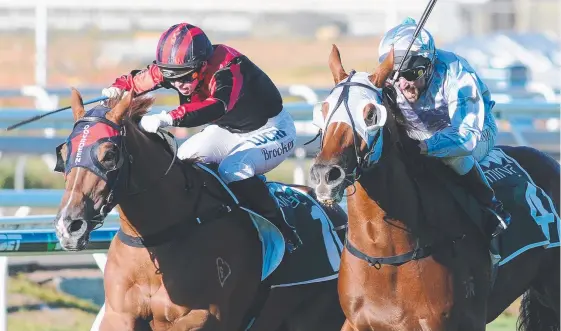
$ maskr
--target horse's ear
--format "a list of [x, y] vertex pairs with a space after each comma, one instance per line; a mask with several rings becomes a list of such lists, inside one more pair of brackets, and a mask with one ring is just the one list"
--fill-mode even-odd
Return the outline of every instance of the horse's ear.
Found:
[[344, 79], [348, 77], [348, 75], [345, 71], [342, 65], [339, 51], [336, 45], [334, 43], [330, 54], [328, 63], [334, 79], [335, 84], [337, 84]]
[[82, 98], [80, 93], [79, 93], [77, 89], [73, 88], [71, 90], [71, 107], [73, 114], [74, 120], [75, 122], [82, 118], [84, 116], [85, 112], [85, 111]]
[[394, 47], [392, 46], [391, 50], [384, 60], [369, 77], [370, 81], [377, 87], [379, 88], [383, 87], [385, 82], [393, 71], [394, 63]]
[[132, 102], [133, 98], [133, 89], [131, 89], [117, 104], [110, 112], [109, 114], [108, 114], [115, 123], [120, 123], [123, 118], [125, 114], [129, 108]]

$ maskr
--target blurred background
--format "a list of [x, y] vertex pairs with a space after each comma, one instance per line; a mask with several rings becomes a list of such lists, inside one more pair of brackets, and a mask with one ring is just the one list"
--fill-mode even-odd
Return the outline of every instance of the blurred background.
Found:
[[[200, 26], [215, 43], [226, 43], [247, 55], [268, 74], [281, 89], [286, 106], [297, 122], [298, 135], [296, 155], [267, 175], [269, 179], [306, 184], [310, 159], [318, 149], [317, 142], [303, 146], [317, 132], [310, 122], [312, 105], [327, 94], [333, 83], [327, 62], [332, 43], [338, 44], [345, 69], [370, 70], [376, 68], [378, 43], [382, 34], [408, 16], [419, 19], [427, 1], [411, 0], [357, 0], [347, 1], [325, 0], [238, 0], [234, 2], [222, 0], [192, 1], [180, 0], [101, 0], [91, 1], [59, 0], [0, 0], [0, 191], [0, 330], [89, 330], [103, 302], [102, 273], [98, 267], [104, 267], [104, 251], [91, 251], [86, 254], [61, 253], [51, 227], [63, 187], [63, 177], [53, 172], [55, 147], [65, 139], [73, 124], [69, 110], [8, 132], [3, 128], [36, 114], [69, 105], [70, 86], [78, 87], [85, 100], [100, 96], [101, 89], [109, 85], [119, 76], [144, 67], [153, 61], [156, 44], [161, 33], [171, 25], [185, 21]], [[454, 51], [468, 59], [489, 86], [497, 103], [495, 111], [500, 127], [499, 144], [533, 146], [559, 159], [559, 113], [561, 98], [560, 2], [556, 0], [439, 0], [425, 26], [436, 39], [437, 47]], [[488, 330], [513, 330], [518, 310], [514, 303]], [[157, 102], [152, 111], [169, 110], [177, 106], [177, 95], [164, 90], [156, 92]], [[43, 245], [30, 246], [24, 240], [30, 232], [45, 233]], [[180, 143], [196, 130], [172, 129]], [[111, 230], [117, 226], [115, 215], [111, 213], [104, 228]]]

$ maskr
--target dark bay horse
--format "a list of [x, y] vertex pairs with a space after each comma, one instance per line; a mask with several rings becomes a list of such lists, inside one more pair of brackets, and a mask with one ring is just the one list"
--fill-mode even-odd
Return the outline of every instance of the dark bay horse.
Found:
[[[127, 96], [114, 105], [99, 105], [86, 112], [79, 92], [73, 88], [71, 102], [75, 123], [73, 131], [66, 142], [57, 148], [57, 171], [65, 173], [65, 190], [55, 222], [56, 234], [64, 250], [79, 251], [87, 246], [91, 232], [101, 225], [106, 215], [113, 207], [117, 207], [120, 215], [120, 230], [111, 243], [104, 275], [105, 311], [100, 330], [245, 330], [250, 322], [252, 330], [339, 330], [345, 319], [338, 301], [336, 280], [290, 287], [269, 289], [262, 280], [262, 244], [251, 214], [236, 204], [236, 200], [214, 173], [195, 160], [178, 161], [164, 134], [145, 133], [138, 128], [137, 122], [153, 103], [153, 98]], [[272, 235], [281, 235], [275, 227], [269, 230]]]
[[[487, 214], [458, 184], [452, 189], [455, 175], [439, 160], [409, 153], [405, 146], [412, 141], [408, 135], [406, 122], [398, 109], [391, 105], [391, 96], [385, 82], [393, 68], [393, 52], [372, 74], [365, 72], [347, 73], [342, 66], [338, 48], [334, 45], [328, 61], [336, 85], [328, 97], [314, 109], [314, 123], [321, 128], [321, 148], [310, 171], [317, 198], [325, 204], [337, 202], [347, 195], [349, 226], [339, 274], [339, 298], [347, 319], [342, 330], [418, 330], [427, 331], [482, 330], [523, 293], [518, 329], [535, 331], [559, 330], [559, 302], [560, 262], [559, 247], [529, 249], [501, 267], [493, 284], [488, 240], [472, 220], [485, 218]], [[560, 165], [550, 157], [532, 148], [500, 146], [507, 155], [518, 161], [554, 202], [555, 207], [540, 216], [558, 219], [560, 196]], [[512, 229], [519, 224], [521, 214], [513, 213]], [[458, 192], [464, 192], [464, 203], [458, 203]], [[538, 229], [537, 216], [528, 229]], [[526, 233], [514, 233], [521, 239]], [[513, 186], [510, 191], [519, 191]]]

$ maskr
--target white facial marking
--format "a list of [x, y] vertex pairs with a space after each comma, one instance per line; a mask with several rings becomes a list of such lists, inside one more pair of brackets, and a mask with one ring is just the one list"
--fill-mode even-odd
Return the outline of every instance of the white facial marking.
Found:
[[74, 178], [74, 180], [70, 195], [65, 206], [61, 210], [59, 219], [57, 220], [56, 225], [57, 230], [61, 233], [62, 237], [66, 239], [70, 238], [70, 234], [68, 230], [64, 224], [64, 220], [66, 216], [66, 212], [72, 200], [78, 180], [79, 176], [80, 173], [83, 168], [79, 167], [77, 172]]
[[425, 319], [419, 319], [419, 324], [421, 327], [422, 331], [432, 331], [432, 330], [428, 324], [427, 320]]

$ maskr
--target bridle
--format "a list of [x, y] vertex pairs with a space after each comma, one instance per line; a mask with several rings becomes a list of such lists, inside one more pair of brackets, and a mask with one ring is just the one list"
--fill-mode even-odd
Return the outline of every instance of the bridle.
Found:
[[[330, 93], [337, 88], [343, 88], [334, 109], [327, 120], [324, 127], [327, 128], [331, 119], [341, 104], [343, 104], [349, 118], [353, 132], [353, 145], [357, 162], [356, 166], [352, 173], [346, 175], [345, 179], [352, 185], [359, 180], [365, 169], [373, 168], [374, 164], [369, 159], [370, 155], [374, 153], [375, 139], [371, 144], [363, 157], [360, 156], [359, 141], [358, 133], [349, 106], [349, 91], [352, 86], [362, 87], [375, 92], [380, 96], [380, 92], [371, 86], [357, 82], [351, 82], [351, 79], [355, 73], [353, 69], [347, 79], [333, 88]], [[345, 236], [345, 247], [350, 254], [366, 262], [374, 268], [379, 269], [384, 265], [400, 266], [408, 262], [425, 258], [433, 254], [436, 247], [440, 247], [444, 245], [450, 245], [454, 249], [456, 242], [463, 239], [464, 235], [453, 238], [449, 241], [438, 242], [426, 245], [421, 245], [417, 239], [414, 249], [404, 254], [381, 257], [374, 257], [364, 253], [350, 242], [348, 236]], [[309, 143], [320, 137], [320, 148], [323, 148], [323, 137], [321, 128], [317, 136], [312, 140]], [[384, 97], [391, 98], [385, 88], [381, 94], [382, 101]], [[374, 138], [379, 139], [382, 134], [382, 130], [378, 130]], [[396, 140], [392, 139], [392, 143], [402, 144], [397, 137]], [[403, 146], [399, 146], [401, 152], [403, 152]]]
[[[71, 160], [71, 156], [70, 139], [56, 147], [57, 162], [54, 171], [64, 173], [65, 178], [73, 167], [82, 167], [92, 172], [109, 185], [109, 193], [104, 198], [101, 206], [94, 217], [90, 220], [94, 225], [94, 230], [102, 226], [105, 218], [114, 207], [118, 204], [116, 196], [118, 196], [117, 189], [123, 178], [126, 178], [125, 187], [126, 196], [136, 195], [147, 191], [149, 187], [155, 185], [167, 175], [177, 160], [177, 142], [174, 137], [170, 132], [160, 129], [158, 130], [158, 134], [162, 135], [165, 140], [165, 134], [174, 141], [175, 147], [172, 160], [169, 165], [164, 174], [147, 187], [135, 192], [128, 192], [128, 180], [131, 167], [133, 163], [133, 158], [128, 151], [125, 143], [126, 131], [124, 124], [118, 125], [109, 120], [104, 117], [98, 116], [85, 116], [77, 121], [74, 125], [72, 134], [82, 124], [98, 124], [109, 126], [116, 134], [108, 137], [100, 138], [90, 146], [86, 146], [90, 153], [83, 151], [85, 164], [79, 165], [75, 164], [75, 160]], [[112, 143], [118, 151], [118, 157], [115, 166], [107, 168], [98, 160], [97, 153], [100, 145], [107, 142]], [[61, 150], [66, 143], [68, 151], [66, 165], [63, 160]], [[102, 106], [97, 107], [104, 107], [107, 112], [111, 109]]]
[[[337, 88], [342, 87], [343, 89], [340, 95], [333, 111], [328, 118], [324, 127], [327, 128], [331, 119], [341, 104], [344, 104], [348, 116], [353, 130], [353, 142], [357, 164], [352, 173], [346, 175], [345, 179], [353, 185], [355, 181], [359, 180], [365, 169], [373, 168], [373, 163], [369, 161], [369, 157], [374, 151], [375, 141], [373, 141], [364, 157], [360, 156], [358, 143], [359, 139], [355, 124], [348, 104], [349, 96], [349, 91], [352, 86], [357, 86], [368, 89], [375, 92], [380, 95], [379, 91], [368, 85], [357, 82], [350, 81], [355, 72], [351, 71], [347, 80], [339, 84], [332, 89], [330, 93]], [[448, 240], [421, 246], [418, 239], [414, 249], [406, 253], [398, 255], [383, 257], [373, 257], [364, 253], [352, 244], [347, 235], [345, 241], [345, 247], [350, 254], [366, 262], [377, 269], [380, 269], [382, 265], [400, 266], [408, 262], [425, 258], [433, 254], [435, 248], [447, 245], [454, 249], [457, 241], [464, 239], [463, 235]], [[398, 138], [393, 138], [391, 142], [398, 145], [401, 153], [404, 149]], [[321, 128], [319, 133], [312, 141], [320, 137], [320, 148], [323, 148], [323, 138]], [[380, 99], [386, 97], [391, 98], [385, 88]], [[375, 138], [378, 139], [382, 134], [382, 130], [378, 130]], [[420, 197], [419, 191], [416, 197]], [[383, 221], [387, 221], [385, 217]], [[351, 179], [346, 178], [351, 176]], [[391, 136], [396, 137], [396, 135]]]
[[[355, 182], [360, 179], [364, 170], [370, 167], [369, 158], [374, 151], [375, 142], [381, 135], [381, 129], [377, 132], [371, 145], [368, 149], [364, 156], [360, 156], [360, 138], [356, 129], [356, 126], [348, 104], [351, 87], [360, 87], [374, 92], [382, 98], [380, 91], [369, 85], [358, 82], [351, 81], [352, 77], [355, 75], [356, 71], [352, 70], [346, 80], [339, 83], [330, 91], [330, 95], [336, 88], [342, 88], [341, 93], [323, 128], [327, 128], [333, 116], [338, 109], [343, 104], [349, 118], [353, 132], [353, 145], [356, 161], [356, 165], [352, 172], [345, 175], [345, 179], [351, 186]], [[320, 137], [320, 149], [323, 149], [324, 140], [324, 136], [321, 128], [317, 134], [313, 139], [305, 144], [308, 144]]]

